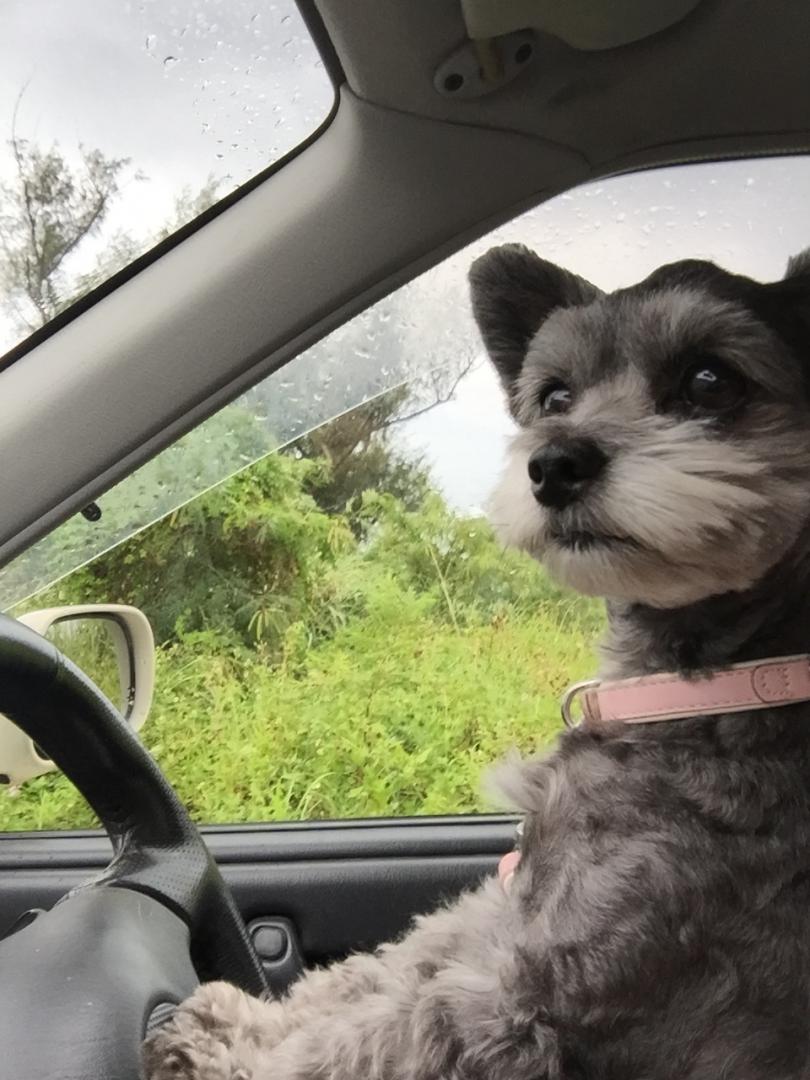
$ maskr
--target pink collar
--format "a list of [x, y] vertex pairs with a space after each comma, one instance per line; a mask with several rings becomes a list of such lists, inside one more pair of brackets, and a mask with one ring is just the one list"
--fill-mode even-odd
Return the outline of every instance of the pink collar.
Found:
[[[597, 730], [617, 723], [638, 724], [761, 709], [810, 700], [810, 653], [737, 664], [688, 680], [679, 675], [666, 673], [606, 682], [592, 680], [573, 685], [564, 695], [561, 705], [563, 719], [568, 727], [581, 726], [588, 730]], [[573, 715], [572, 706], [579, 699], [582, 715], [579, 723]]]

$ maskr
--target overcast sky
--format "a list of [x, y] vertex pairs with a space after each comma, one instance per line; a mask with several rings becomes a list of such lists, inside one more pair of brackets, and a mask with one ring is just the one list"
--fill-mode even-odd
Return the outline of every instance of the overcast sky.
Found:
[[[128, 182], [111, 216], [107, 234], [121, 227], [139, 238], [155, 231], [170, 215], [176, 196], [186, 187], [195, 193], [211, 176], [221, 181], [223, 193], [248, 179], [301, 141], [323, 120], [332, 104], [332, 87], [292, 0], [132, 0], [2, 0], [0, 7], [0, 140], [9, 137], [18, 98], [17, 134], [46, 148], [56, 142], [67, 159], [75, 161], [79, 144], [101, 150], [107, 157], [132, 159]], [[20, 336], [7, 320], [0, 320], [0, 352]], [[10, 176], [13, 160], [5, 144], [0, 159], [0, 175]], [[147, 177], [139, 182], [133, 179], [137, 170]]]
[[[148, 179], [128, 182], [109, 225], [143, 237], [162, 224], [182, 188], [198, 189], [213, 175], [226, 189], [238, 185], [303, 139], [325, 117], [333, 97], [326, 75], [292, 2], [262, 3], [256, 0], [5, 0], [0, 5], [0, 122], [10, 134], [15, 104], [21, 93], [16, 132], [46, 147], [55, 141], [70, 159], [81, 143], [115, 157], [127, 157]], [[360, 318], [361, 325], [372, 327], [376, 319], [407, 316], [407, 347], [426, 364], [453, 362], [461, 352], [482, 357], [468, 309], [465, 276], [472, 255], [494, 242], [519, 239], [606, 289], [632, 283], [662, 263], [685, 257], [709, 257], [725, 266], [764, 279], [780, 277], [788, 255], [810, 244], [810, 159], [780, 159], [658, 170], [593, 184], [552, 200], [443, 264]], [[480, 508], [497, 474], [510, 428], [497, 386], [486, 364], [481, 363], [460, 387], [455, 401], [414, 421], [400, 434], [405, 443], [426, 456], [450, 499], [462, 509]], [[18, 335], [7, 319], [0, 319], [0, 346], [10, 346]], [[0, 154], [0, 175], [9, 176], [11, 158]]]

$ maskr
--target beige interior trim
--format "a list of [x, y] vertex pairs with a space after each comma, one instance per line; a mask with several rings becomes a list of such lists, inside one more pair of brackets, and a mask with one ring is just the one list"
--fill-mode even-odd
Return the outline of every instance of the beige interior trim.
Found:
[[702, 0], [613, 0], [608, 3], [603, 0], [461, 0], [462, 11], [469, 36], [474, 39], [493, 38], [523, 29], [533, 28], [555, 36], [575, 48], [585, 50], [600, 50], [618, 47], [637, 41], [666, 29], [682, 19]]

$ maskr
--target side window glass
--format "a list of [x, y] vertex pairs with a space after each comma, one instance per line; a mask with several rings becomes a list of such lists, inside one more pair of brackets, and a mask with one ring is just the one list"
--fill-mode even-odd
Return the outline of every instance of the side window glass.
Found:
[[[472, 259], [492, 244], [519, 241], [606, 289], [632, 284], [663, 263], [698, 256], [762, 279], [777, 279], [804, 236], [810, 244], [810, 210], [800, 198], [807, 159], [692, 166], [616, 178], [558, 197], [455, 255], [343, 326], [99, 499], [100, 520], [71, 520], [0, 573], [0, 604], [19, 613], [55, 604], [128, 603], [146, 612], [158, 643], [156, 695], [141, 735], [198, 820], [207, 823], [474, 812], [488, 808], [479, 783], [485, 767], [513, 746], [529, 753], [551, 743], [560, 727], [558, 699], [567, 684], [593, 671], [593, 648], [603, 623], [599, 604], [565, 593], [526, 555], [503, 550], [484, 513], [513, 429], [469, 313], [465, 275]], [[64, 777], [44, 771], [15, 789], [0, 792], [0, 829], [84, 828], [93, 821]], [[790, 237], [778, 230], [789, 219]]]

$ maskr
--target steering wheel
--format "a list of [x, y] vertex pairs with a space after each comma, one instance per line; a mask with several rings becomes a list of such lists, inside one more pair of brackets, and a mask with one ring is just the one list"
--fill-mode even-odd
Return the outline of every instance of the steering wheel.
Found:
[[0, 1051], [2, 1075], [50, 1080], [139, 1080], [141, 1043], [148, 1028], [170, 1014], [172, 1007], [189, 995], [200, 979], [223, 978], [256, 995], [267, 990], [263, 971], [226, 883], [183, 805], [135, 734], [92, 682], [48, 641], [13, 619], [0, 615], [0, 711], [32, 737], [76, 786], [100, 819], [113, 845], [113, 859], [99, 876], [71, 891], [52, 908], [0, 941]]

